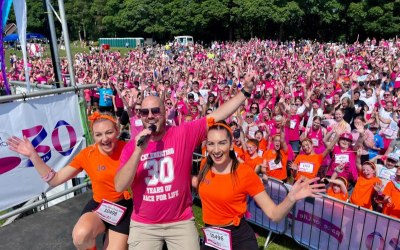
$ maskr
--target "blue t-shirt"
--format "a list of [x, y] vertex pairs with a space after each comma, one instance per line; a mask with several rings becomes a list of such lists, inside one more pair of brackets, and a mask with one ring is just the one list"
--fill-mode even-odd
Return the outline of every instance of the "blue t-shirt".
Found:
[[99, 106], [106, 107], [111, 107], [113, 104], [112, 100], [113, 90], [110, 88], [102, 88], [98, 90], [99, 94]]
[[[377, 148], [383, 149], [384, 147], [384, 142], [382, 136], [378, 135], [380, 134], [375, 134], [374, 137], [374, 141], [375, 145], [373, 145]], [[369, 157], [369, 159], [371, 159], [376, 156], [378, 155], [379, 151], [377, 150], [368, 149]]]

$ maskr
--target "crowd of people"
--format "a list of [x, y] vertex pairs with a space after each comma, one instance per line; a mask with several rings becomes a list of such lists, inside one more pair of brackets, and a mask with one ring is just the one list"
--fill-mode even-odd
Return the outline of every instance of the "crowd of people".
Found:
[[[116, 194], [110, 197], [107, 193], [94, 189], [93, 204], [101, 204], [104, 198], [116, 203], [126, 199], [120, 195], [130, 187], [132, 192], [134, 205], [129, 228], [119, 232], [126, 236], [117, 239], [128, 240], [130, 249], [160, 249], [165, 241], [170, 249], [195, 249], [197, 234], [192, 218], [190, 185], [198, 189], [203, 205], [203, 217], [209, 231], [216, 227], [231, 230], [233, 249], [255, 249], [254, 234], [243, 219], [247, 195], [252, 196], [264, 212], [275, 221], [283, 218], [296, 200], [321, 192], [338, 199], [400, 219], [400, 173], [398, 169], [400, 154], [399, 116], [400, 106], [400, 39], [380, 40], [374, 38], [351, 44], [321, 43], [309, 41], [280, 42], [256, 39], [224, 43], [214, 42], [210, 46], [169, 44], [135, 49], [124, 55], [118, 52], [102, 51], [76, 54], [74, 63], [77, 84], [97, 83], [97, 89], [85, 90], [84, 95], [88, 107], [87, 111], [93, 121], [92, 128], [96, 144], [87, 153], [73, 160], [67, 170], [52, 173], [50, 168], [39, 162], [37, 168], [45, 181], [60, 183], [72, 177], [85, 168], [84, 158], [95, 157], [97, 150], [112, 159], [113, 173], [107, 177], [112, 182], [109, 187]], [[294, 185], [288, 196], [280, 205], [275, 205], [265, 192], [261, 180], [267, 182], [269, 178], [275, 178]], [[30, 61], [32, 69], [31, 80], [50, 83], [54, 80], [51, 63], [47, 58]], [[87, 249], [93, 245], [93, 237], [106, 229], [115, 230], [106, 223], [97, 231], [90, 227], [73, 236], [78, 249]], [[12, 149], [36, 159], [28, 141], [15, 138], [11, 140]], [[205, 156], [198, 176], [190, 177], [192, 153], [197, 149]], [[21, 62], [17, 59], [9, 73], [10, 77], [21, 78]], [[74, 230], [80, 225], [81, 218], [93, 216], [94, 206], [84, 211]], [[132, 139], [121, 150], [116, 136]], [[68, 74], [68, 61], [62, 60], [62, 72]], [[220, 196], [214, 190], [223, 190], [225, 195]]]

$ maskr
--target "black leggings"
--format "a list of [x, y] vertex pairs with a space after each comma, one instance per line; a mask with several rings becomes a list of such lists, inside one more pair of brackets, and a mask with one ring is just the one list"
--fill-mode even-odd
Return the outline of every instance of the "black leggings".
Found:
[[[249, 225], [244, 219], [241, 219], [239, 226], [230, 226], [224, 227], [222, 228], [231, 230], [232, 244], [232, 250], [258, 250], [258, 244], [253, 230]], [[202, 245], [200, 250], [212, 250], [215, 248], [204, 245]], [[211, 225], [207, 225], [205, 226], [209, 226]]]

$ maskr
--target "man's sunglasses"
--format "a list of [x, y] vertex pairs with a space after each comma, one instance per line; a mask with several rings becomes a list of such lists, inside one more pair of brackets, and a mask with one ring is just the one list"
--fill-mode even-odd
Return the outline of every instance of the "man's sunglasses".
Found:
[[160, 107], [153, 107], [155, 108], [145, 109], [140, 109], [140, 112], [141, 116], [145, 117], [149, 115], [149, 114], [151, 110], [151, 113], [155, 116], [159, 115], [161, 114], [161, 110]]

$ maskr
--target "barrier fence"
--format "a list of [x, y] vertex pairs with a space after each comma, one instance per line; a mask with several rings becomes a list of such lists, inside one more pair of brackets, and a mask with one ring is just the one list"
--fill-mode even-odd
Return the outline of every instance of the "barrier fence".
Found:
[[[297, 202], [288, 216], [279, 223], [275, 223], [270, 220], [255, 203], [251, 198], [248, 204], [248, 210], [250, 214], [247, 220], [251, 223], [270, 231], [265, 247], [268, 243], [271, 232], [278, 234], [284, 234], [290, 237], [299, 244], [309, 249], [392, 249], [396, 250], [400, 249], [400, 220], [329, 197], [324, 195], [320, 198], [308, 198]], [[270, 178], [265, 189], [275, 203], [281, 202], [286, 196], [291, 187], [277, 180]]]
[[[264, 213], [258, 206], [252, 198], [248, 198], [248, 205], [247, 209], [248, 213], [246, 217], [247, 221], [263, 228], [269, 230], [269, 231], [264, 247], [265, 249], [269, 243], [272, 233], [279, 234], [285, 234], [287, 231], [290, 224], [290, 219], [287, 217], [279, 222], [278, 223], [274, 222], [267, 216]], [[289, 190], [282, 181], [273, 178], [269, 178], [268, 182], [264, 182], [264, 184], [266, 191], [270, 196], [273, 201], [277, 204], [283, 201], [288, 194]]]

